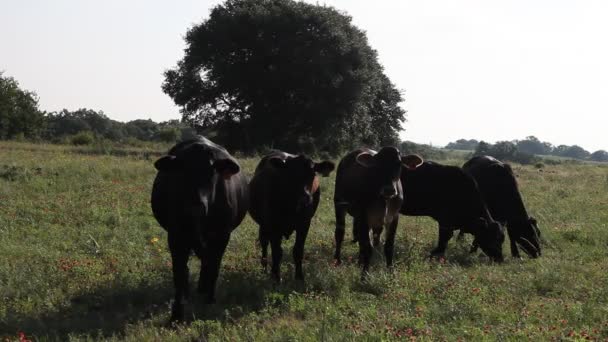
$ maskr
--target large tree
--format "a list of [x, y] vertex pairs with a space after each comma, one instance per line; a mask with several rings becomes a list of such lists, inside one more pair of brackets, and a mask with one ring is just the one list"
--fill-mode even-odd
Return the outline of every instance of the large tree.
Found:
[[0, 139], [8, 139], [15, 138], [20, 136], [26, 138], [34, 138], [40, 135], [44, 126], [44, 114], [38, 108], [38, 98], [34, 92], [21, 89], [18, 83], [14, 78], [5, 76], [0, 71]]
[[461, 150], [476, 150], [480, 142], [475, 139], [469, 139], [471, 140], [463, 139], [459, 139], [454, 142], [452, 142], [448, 143], [445, 147], [446, 149]]
[[541, 142], [537, 137], [533, 136], [529, 136], [522, 140], [516, 141], [516, 145], [519, 151], [530, 154], [537, 155], [547, 155], [552, 153], [553, 147], [551, 143], [545, 142]]
[[594, 152], [590, 155], [590, 159], [594, 161], [603, 162], [608, 162], [608, 152], [604, 150], [599, 150]]
[[350, 17], [331, 7], [314, 5], [288, 0], [229, 0], [212, 10], [208, 19], [190, 29], [185, 38], [187, 45], [183, 59], [179, 61], [176, 67], [166, 72], [163, 90], [180, 106], [184, 120], [201, 127], [229, 131], [230, 141], [223, 142], [237, 148], [266, 146], [300, 150], [307, 143], [323, 150], [334, 151], [360, 143], [379, 144], [395, 141], [406, 113], [397, 105], [403, 100], [401, 94], [384, 74], [382, 66], [378, 63], [376, 51], [369, 46], [365, 33], [352, 25]]

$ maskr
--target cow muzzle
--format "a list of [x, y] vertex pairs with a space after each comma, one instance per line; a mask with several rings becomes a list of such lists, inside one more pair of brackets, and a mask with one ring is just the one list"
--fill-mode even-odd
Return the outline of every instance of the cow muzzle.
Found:
[[205, 217], [208, 215], [209, 207], [209, 199], [207, 194], [203, 191], [200, 190], [196, 192], [198, 193], [197, 200], [198, 198], [197, 209], [199, 210], [203, 217]]
[[311, 206], [313, 202], [313, 198], [311, 194], [309, 192], [305, 192], [298, 200], [296, 204], [296, 211], [300, 211]]
[[395, 197], [398, 193], [395, 187], [391, 184], [392, 185], [383, 187], [380, 193], [381, 197], [385, 199], [390, 199]]

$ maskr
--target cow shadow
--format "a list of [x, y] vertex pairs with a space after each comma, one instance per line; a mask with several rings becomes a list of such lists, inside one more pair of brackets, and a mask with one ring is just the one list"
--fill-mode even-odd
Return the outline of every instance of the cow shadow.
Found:
[[[155, 283], [149, 283], [133, 286], [126, 283], [116, 284], [107, 288], [98, 289], [72, 297], [65, 308], [40, 314], [16, 314], [8, 313], [7, 318], [0, 323], [0, 336], [13, 336], [19, 331], [24, 331], [29, 336], [43, 337], [52, 340], [68, 340], [75, 335], [88, 335], [95, 338], [106, 338], [114, 336], [123, 336], [128, 326], [140, 322], [159, 327], [169, 327], [170, 306], [174, 292], [172, 282], [169, 278]], [[209, 305], [203, 303], [203, 298], [195, 292], [198, 271], [191, 280], [192, 298], [186, 306], [186, 324], [194, 320], [234, 321], [250, 312], [259, 310], [268, 304], [267, 293], [278, 291], [288, 293], [292, 290], [284, 286], [278, 287], [265, 275], [260, 272], [222, 271], [221, 279], [218, 283], [217, 303]]]
[[[432, 252], [436, 246], [436, 240], [423, 240], [419, 238], [415, 238], [399, 236], [395, 241], [394, 250], [394, 266], [396, 271], [401, 272], [406, 272], [417, 264], [447, 264], [466, 268], [473, 267], [480, 264], [493, 264], [490, 260], [481, 250], [471, 253], [470, 251], [473, 241], [472, 237], [466, 237], [460, 240], [455, 238], [451, 240], [444, 256], [440, 258], [431, 256]], [[333, 257], [335, 249], [334, 244], [325, 244], [321, 245], [306, 246], [306, 255], [308, 259], [311, 254], [319, 265], [334, 261]], [[359, 245], [350, 238], [348, 234], [343, 243], [342, 254], [342, 266], [358, 266]], [[378, 270], [384, 270], [386, 267], [386, 261], [384, 253], [384, 241], [381, 241], [379, 245], [373, 246], [370, 267], [371, 271]], [[505, 259], [508, 259], [507, 250], [504, 248]]]

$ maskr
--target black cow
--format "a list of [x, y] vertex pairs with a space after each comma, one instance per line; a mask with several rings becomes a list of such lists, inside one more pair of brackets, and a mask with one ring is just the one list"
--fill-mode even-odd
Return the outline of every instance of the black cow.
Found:
[[153, 213], [157, 221], [168, 233], [168, 241], [171, 254], [175, 292], [175, 300], [173, 304], [171, 320], [183, 320], [183, 300], [189, 298], [189, 272], [187, 263], [192, 250], [201, 260], [201, 268], [198, 289], [199, 293], [206, 295], [206, 303], [215, 302], [215, 285], [219, 272], [221, 261], [231, 233], [242, 222], [248, 207], [248, 190], [246, 177], [241, 173], [239, 164], [225, 149], [202, 137], [179, 143], [170, 150], [167, 155], [160, 158], [154, 164], [158, 172], [152, 189], [151, 204]]
[[404, 185], [404, 192], [405, 200], [401, 208], [401, 213], [410, 216], [430, 216], [439, 223], [439, 238], [437, 247], [431, 252], [433, 256], [443, 256], [449, 240], [453, 235], [453, 230], [460, 229], [474, 235], [475, 239], [486, 255], [496, 261], [503, 261], [502, 246], [504, 239], [504, 234], [502, 226], [494, 221], [485, 203], [474, 179], [459, 167], [443, 165], [432, 162], [424, 162], [421, 166], [413, 170], [404, 169], [401, 175], [401, 180]]
[[463, 165], [463, 170], [474, 177], [491, 214], [494, 219], [506, 225], [510, 241], [511, 253], [513, 257], [520, 257], [517, 245], [521, 246], [528, 255], [535, 258], [541, 255], [541, 250], [539, 238], [540, 234], [536, 220], [528, 215], [519, 190], [516, 178], [510, 166], [490, 156], [478, 156], [472, 158]]
[[251, 216], [259, 226], [259, 239], [262, 250], [261, 262], [265, 272], [267, 267], [267, 249], [270, 242], [272, 250], [272, 265], [271, 272], [273, 277], [277, 282], [281, 282], [280, 271], [280, 265], [283, 253], [281, 243], [283, 238], [288, 239], [295, 229], [296, 239], [293, 249], [293, 256], [295, 264], [295, 279], [303, 280], [302, 262], [304, 250], [304, 246], [311, 222], [319, 203], [321, 191], [317, 174], [328, 176], [335, 166], [331, 161], [316, 163], [304, 155], [294, 155], [279, 151], [275, 151], [263, 158], [258, 165], [249, 185], [251, 206], [249, 210]]
[[341, 247], [345, 232], [345, 218], [347, 211], [353, 218], [353, 233], [355, 240], [359, 242], [359, 261], [363, 269], [363, 275], [367, 274], [372, 251], [369, 234], [371, 228], [374, 236], [374, 245], [379, 245], [379, 238], [384, 226], [386, 227], [384, 251], [388, 268], [392, 266], [394, 240], [398, 222], [399, 212], [403, 199], [403, 192], [400, 177], [402, 166], [412, 170], [422, 163], [422, 159], [415, 155], [401, 156], [399, 150], [393, 147], [384, 147], [377, 152], [367, 149], [359, 149], [351, 152], [344, 157], [339, 164], [336, 177], [334, 200], [336, 220], [335, 240], [336, 248], [334, 257], [337, 263], [341, 263]]

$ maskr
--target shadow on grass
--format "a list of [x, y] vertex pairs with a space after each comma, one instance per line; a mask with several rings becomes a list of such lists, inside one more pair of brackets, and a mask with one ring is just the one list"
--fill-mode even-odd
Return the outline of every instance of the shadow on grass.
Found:
[[[408, 238], [404, 239], [402, 238], [395, 241], [393, 262], [394, 266], [397, 271], [408, 271], [416, 265], [424, 263], [446, 263], [461, 267], [470, 267], [484, 263], [492, 263], [489, 259], [480, 249], [476, 252], [472, 253], [469, 252], [472, 243], [472, 239], [468, 239], [458, 240], [454, 238], [450, 242], [442, 261], [437, 257], [432, 257], [431, 253], [435, 246], [436, 241], [422, 241]], [[358, 265], [358, 261], [359, 247], [358, 243], [345, 239], [342, 251], [342, 265]], [[384, 253], [384, 243], [382, 242], [372, 249], [372, 256], [370, 264], [370, 273], [377, 269], [386, 269], [386, 261]], [[311, 250], [316, 253], [326, 256], [333, 259], [334, 247], [320, 246], [314, 246]]]
[[[217, 285], [217, 304], [203, 305], [203, 299], [195, 291], [198, 272], [192, 272], [191, 282], [192, 298], [186, 306], [186, 323], [195, 320], [212, 320], [231, 323], [248, 314], [279, 304], [276, 298], [287, 298], [292, 293], [300, 293], [308, 291], [323, 292], [330, 296], [337, 297], [344, 291], [354, 290], [379, 295], [377, 287], [390, 282], [386, 274], [386, 266], [381, 246], [375, 249], [370, 270], [373, 282], [359, 285], [359, 272], [356, 258], [358, 247], [352, 243], [344, 252], [344, 263], [338, 267], [333, 266], [333, 246], [329, 244], [311, 244], [305, 251], [304, 269], [307, 281], [303, 283], [294, 280], [290, 243], [285, 246], [285, 255], [282, 265], [283, 284], [277, 286], [267, 274], [262, 273], [259, 265], [243, 265], [238, 269], [223, 268], [220, 280]], [[127, 325], [142, 322], [158, 327], [167, 325], [173, 293], [172, 281], [169, 277], [160, 281], [143, 284], [121, 283], [105, 288], [99, 288], [72, 298], [64, 309], [35, 315], [22, 315], [8, 314], [6, 320], [0, 322], [0, 332], [13, 336], [20, 330], [38, 338], [57, 340], [68, 340], [71, 335], [86, 335], [98, 338], [124, 335]], [[430, 246], [421, 244], [409, 249], [397, 242], [395, 259], [397, 272], [406, 271], [406, 255], [416, 263], [430, 262], [427, 258]], [[468, 254], [466, 246], [457, 247], [455, 243], [447, 258], [448, 263], [466, 267], [479, 263], [480, 257]]]
[[61, 310], [29, 316], [15, 315], [9, 313], [6, 321], [0, 323], [0, 331], [16, 335], [16, 331], [24, 331], [29, 336], [44, 337], [59, 340], [68, 340], [68, 334], [89, 334], [95, 336], [109, 336], [123, 331], [127, 323], [131, 323], [148, 318], [162, 310], [167, 306], [162, 304], [170, 299], [171, 289], [167, 284], [153, 284], [130, 287], [126, 285], [100, 289], [71, 298], [67, 307]]
[[[174, 294], [171, 279], [155, 284], [130, 285], [126, 284], [97, 290], [71, 298], [68, 306], [63, 310], [45, 313], [33, 316], [8, 314], [6, 320], [0, 322], [0, 336], [16, 336], [18, 331], [24, 331], [29, 336], [53, 340], [68, 340], [70, 336], [85, 335], [97, 338], [123, 335], [128, 325], [148, 320], [150, 325], [167, 327], [170, 310], [170, 304]], [[191, 300], [186, 306], [186, 324], [194, 320], [234, 321], [250, 312], [262, 309], [267, 303], [267, 293], [272, 292], [292, 292], [293, 290], [283, 285], [278, 289], [262, 272], [247, 272], [226, 270], [222, 272], [217, 291], [217, 303], [212, 305], [203, 304], [203, 299], [196, 292], [196, 282], [191, 281]], [[198, 278], [197, 271], [193, 280]]]

